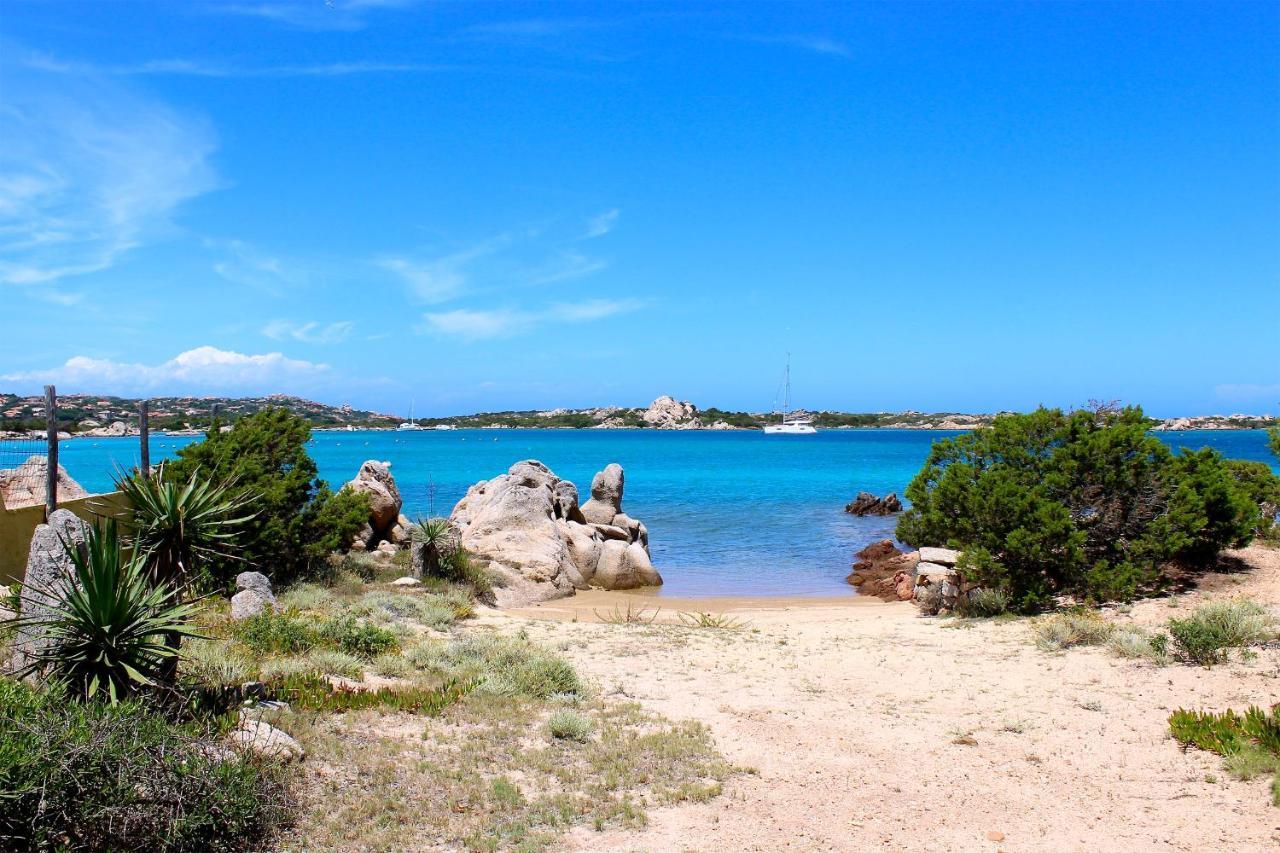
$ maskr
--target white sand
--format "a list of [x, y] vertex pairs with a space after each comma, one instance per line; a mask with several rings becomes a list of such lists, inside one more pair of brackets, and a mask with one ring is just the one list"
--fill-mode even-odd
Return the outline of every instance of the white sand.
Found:
[[[1215, 709], [1280, 702], [1280, 650], [1261, 650], [1255, 661], [1206, 669], [1120, 660], [1099, 649], [1077, 649], [1056, 655], [1037, 650], [1025, 623], [971, 623], [918, 617], [913, 606], [852, 599], [794, 601], [729, 599], [677, 602], [612, 593], [594, 593], [521, 611], [481, 617], [508, 628], [523, 624], [534, 638], [558, 647], [604, 690], [630, 697], [672, 718], [694, 718], [707, 723], [728, 759], [760, 772], [731, 779], [724, 795], [705, 804], [650, 809], [651, 825], [640, 831], [599, 833], [581, 827], [566, 837], [567, 848], [599, 850], [1126, 850], [1280, 850], [1280, 809], [1271, 807], [1267, 780], [1229, 780], [1217, 755], [1183, 750], [1167, 735], [1167, 716], [1178, 706]], [[1154, 624], [1189, 610], [1200, 599], [1243, 595], [1280, 604], [1280, 551], [1254, 548], [1240, 552], [1251, 571], [1212, 577], [1195, 593], [1144, 603], [1115, 618]], [[759, 630], [726, 631], [592, 623], [593, 617], [619, 604], [662, 606], [661, 623], [679, 609], [728, 610]]]

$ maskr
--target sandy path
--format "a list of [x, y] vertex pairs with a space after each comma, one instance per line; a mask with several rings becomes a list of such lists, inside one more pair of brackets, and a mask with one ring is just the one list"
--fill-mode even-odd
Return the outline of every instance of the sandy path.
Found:
[[[568, 848], [600, 850], [1193, 850], [1280, 850], [1280, 810], [1269, 806], [1268, 781], [1230, 781], [1215, 755], [1182, 751], [1166, 734], [1166, 717], [1178, 706], [1216, 708], [1280, 702], [1280, 650], [1263, 650], [1252, 664], [1234, 663], [1212, 669], [1132, 663], [1089, 648], [1052, 656], [1034, 648], [1025, 623], [961, 623], [918, 617], [912, 605], [849, 600], [796, 602], [700, 601], [701, 609], [727, 609], [750, 621], [753, 629], [732, 631], [592, 623], [593, 612], [608, 612], [617, 601], [643, 602], [617, 594], [595, 593], [515, 613], [483, 617], [499, 623], [521, 622], [535, 638], [558, 647], [606, 691], [624, 694], [671, 717], [703, 720], [729, 759], [759, 771], [730, 780], [724, 796], [705, 804], [651, 810], [648, 829], [602, 834], [579, 828], [565, 840]], [[1245, 550], [1252, 571], [1213, 578], [1200, 591], [1172, 600], [1146, 602], [1120, 618], [1156, 623], [1202, 599], [1243, 594], [1280, 604], [1280, 551]], [[681, 605], [647, 600], [664, 605], [663, 619]]]

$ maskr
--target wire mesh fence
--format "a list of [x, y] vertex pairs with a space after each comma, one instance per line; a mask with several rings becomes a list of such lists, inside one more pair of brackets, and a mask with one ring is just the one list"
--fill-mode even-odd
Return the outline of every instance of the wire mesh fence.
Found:
[[43, 504], [46, 498], [48, 462], [48, 444], [45, 438], [0, 438], [0, 495], [6, 508]]

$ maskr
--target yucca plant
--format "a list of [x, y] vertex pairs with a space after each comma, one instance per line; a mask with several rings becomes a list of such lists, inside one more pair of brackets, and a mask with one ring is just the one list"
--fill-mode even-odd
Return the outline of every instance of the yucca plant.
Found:
[[185, 482], [165, 481], [162, 468], [156, 476], [116, 475], [115, 486], [126, 498], [128, 508], [115, 514], [123, 526], [133, 548], [143, 555], [152, 579], [177, 585], [191, 583], [207, 563], [215, 558], [238, 559], [232, 547], [240, 528], [256, 514], [247, 510], [254, 497], [251, 493], [237, 493], [234, 482], [216, 482], [204, 479], [196, 472]]
[[101, 528], [87, 527], [84, 551], [64, 542], [64, 548], [75, 569], [72, 576], [39, 593], [49, 602], [48, 612], [27, 622], [39, 626], [48, 643], [34, 650], [22, 674], [37, 673], [63, 683], [75, 694], [90, 699], [105, 696], [113, 705], [164, 678], [177, 654], [168, 638], [196, 635], [190, 626], [195, 606], [180, 601], [176, 589], [164, 582], [155, 583], [149, 576], [145, 553], [124, 551], [115, 520], [107, 520]]

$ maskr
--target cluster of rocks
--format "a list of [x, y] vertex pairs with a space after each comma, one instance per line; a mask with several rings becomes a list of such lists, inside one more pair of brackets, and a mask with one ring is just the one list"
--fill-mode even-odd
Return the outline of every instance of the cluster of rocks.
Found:
[[[24, 506], [41, 505], [45, 503], [48, 460], [44, 455], [33, 455], [16, 468], [0, 470], [0, 506], [11, 509]], [[57, 469], [57, 494], [60, 502], [86, 497], [90, 494], [72, 478], [60, 464]]]
[[80, 422], [82, 427], [88, 426], [92, 428], [82, 430], [78, 435], [85, 437], [122, 437], [139, 435], [139, 429], [128, 425], [122, 421], [115, 421], [107, 425], [100, 425], [95, 421], [88, 420]]
[[662, 584], [661, 576], [651, 563], [646, 525], [623, 512], [624, 472], [621, 465], [611, 464], [593, 477], [590, 500], [580, 505], [577, 488], [534, 459], [515, 463], [507, 473], [472, 486], [454, 509], [449, 520], [458, 533], [458, 541], [472, 558], [484, 564], [495, 581], [495, 600], [502, 607], [567, 596], [593, 585], [607, 589], [628, 589]]
[[686, 401], [678, 401], [673, 397], [665, 395], [656, 399], [640, 416], [643, 421], [659, 429], [701, 429], [703, 425], [697, 416], [698, 412], [696, 406]]
[[971, 592], [955, 570], [961, 553], [947, 548], [925, 547], [910, 552], [901, 550], [889, 538], [870, 545], [858, 552], [850, 574], [846, 580], [859, 588], [860, 593], [874, 596], [885, 601], [914, 601], [921, 610], [930, 615], [953, 609], [962, 595]]
[[859, 587], [859, 593], [874, 596], [885, 601], [905, 601], [913, 599], [916, 567], [919, 561], [919, 552], [905, 552], [896, 547], [892, 540], [885, 539], [868, 546], [855, 554], [856, 561], [852, 566], [852, 571], [846, 579], [850, 584]]
[[853, 501], [846, 505], [845, 512], [861, 517], [866, 516], [886, 516], [895, 514], [902, 511], [903, 507], [896, 493], [891, 493], [882, 499], [868, 492], [859, 492]]
[[358, 552], [375, 552], [389, 556], [408, 546], [412, 525], [408, 518], [401, 514], [403, 503], [398, 487], [390, 471], [391, 463], [368, 460], [362, 464], [355, 478], [343, 487], [368, 497], [370, 512], [368, 520], [350, 544], [350, 550]]

